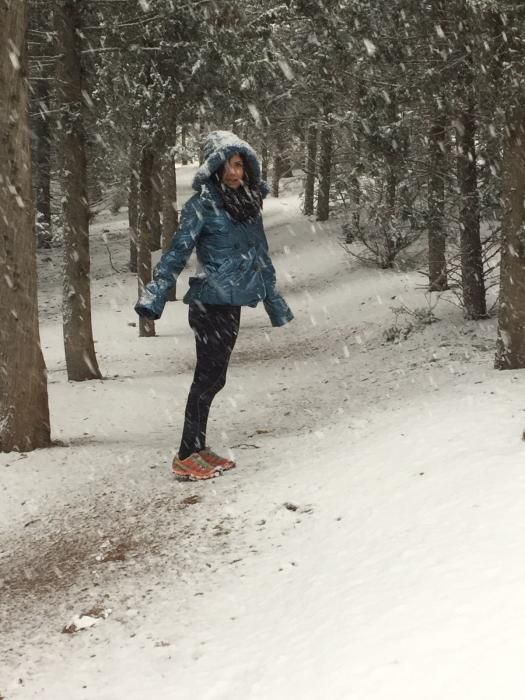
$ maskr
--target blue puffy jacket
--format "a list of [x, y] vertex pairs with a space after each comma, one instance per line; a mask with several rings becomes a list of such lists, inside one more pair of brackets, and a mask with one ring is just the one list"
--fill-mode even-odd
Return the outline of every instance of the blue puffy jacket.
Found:
[[264, 197], [267, 193], [267, 187], [260, 179], [260, 166], [255, 153], [249, 145], [230, 132], [219, 131], [210, 133], [204, 148], [205, 162], [197, 172], [192, 185], [197, 193], [191, 197], [182, 209], [180, 223], [169, 248], [162, 256], [153, 273], [153, 279], [145, 288], [135, 308], [138, 314], [153, 320], [160, 318], [164, 308], [168, 291], [172, 288], [195, 247], [199, 270], [189, 281], [190, 287], [183, 299], [184, 303], [227, 304], [255, 307], [262, 300], [273, 326], [281, 326], [293, 319], [293, 314], [281, 295], [276, 290], [276, 274], [269, 253], [261, 215], [252, 223], [235, 221], [225, 212], [220, 194], [209, 177], [235, 153], [242, 153], [249, 162], [253, 174], [260, 185]]

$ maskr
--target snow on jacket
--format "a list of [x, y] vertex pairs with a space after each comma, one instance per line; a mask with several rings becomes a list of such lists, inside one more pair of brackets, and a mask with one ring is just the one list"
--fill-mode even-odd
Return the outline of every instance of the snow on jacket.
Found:
[[145, 288], [135, 308], [139, 315], [155, 320], [161, 317], [169, 291], [175, 283], [195, 247], [199, 272], [189, 280], [190, 288], [183, 300], [187, 305], [192, 303], [244, 305], [254, 307], [262, 300], [273, 326], [281, 326], [293, 319], [293, 313], [276, 289], [276, 273], [269, 254], [261, 213], [254, 222], [238, 222], [231, 218], [224, 208], [219, 191], [210, 178], [232, 155], [240, 153], [247, 159], [252, 175], [259, 184], [263, 198], [268, 192], [267, 185], [261, 181], [260, 165], [254, 150], [244, 141], [228, 131], [214, 131], [208, 136], [204, 148], [205, 160], [196, 173], [192, 186], [196, 192], [183, 207], [179, 226], [168, 249], [155, 267], [152, 280]]

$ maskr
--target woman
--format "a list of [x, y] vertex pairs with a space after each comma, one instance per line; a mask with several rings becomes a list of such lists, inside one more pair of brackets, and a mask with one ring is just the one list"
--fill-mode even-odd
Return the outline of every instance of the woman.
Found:
[[135, 307], [138, 314], [149, 319], [160, 319], [169, 292], [196, 246], [198, 268], [196, 275], [189, 280], [190, 288], [183, 300], [189, 307], [189, 323], [195, 335], [197, 360], [194, 377], [187, 401], [183, 432], [179, 451], [173, 461], [172, 471], [177, 477], [206, 480], [235, 465], [233, 461], [219, 456], [207, 446], [206, 437], [207, 420], [213, 398], [224, 387], [229, 360], [237, 338], [242, 305], [254, 307], [262, 300], [273, 326], [281, 326], [294, 319], [291, 310], [276, 289], [275, 270], [270, 258], [262, 220], [262, 201], [269, 189], [261, 179], [260, 165], [254, 150], [244, 141], [228, 131], [216, 131], [209, 134], [204, 146], [204, 162], [195, 175], [192, 186], [196, 191], [183, 208], [179, 227], [172, 240], [169, 250], [162, 256], [153, 273], [153, 281], [148, 284]]

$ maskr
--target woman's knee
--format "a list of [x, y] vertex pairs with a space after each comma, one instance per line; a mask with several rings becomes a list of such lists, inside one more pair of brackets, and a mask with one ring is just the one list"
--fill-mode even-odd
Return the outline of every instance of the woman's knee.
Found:
[[191, 393], [204, 394], [214, 394], [223, 389], [226, 383], [226, 373], [223, 366], [215, 368], [209, 366], [205, 371], [201, 372], [197, 371], [194, 377], [191, 389]]

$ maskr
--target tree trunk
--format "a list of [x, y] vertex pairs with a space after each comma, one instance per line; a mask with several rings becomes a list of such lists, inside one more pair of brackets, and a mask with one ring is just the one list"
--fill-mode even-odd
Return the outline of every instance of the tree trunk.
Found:
[[169, 247], [173, 236], [178, 226], [177, 189], [175, 159], [169, 151], [165, 156], [163, 164], [163, 173], [162, 177], [163, 193], [163, 219], [162, 242], [162, 251], [165, 252]]
[[525, 368], [525, 179], [525, 110], [520, 110], [509, 117], [507, 134], [505, 138], [503, 158], [503, 210], [500, 273], [501, 277], [498, 334], [495, 367], [499, 369], [518, 369]]
[[161, 215], [161, 211], [163, 206], [162, 201], [162, 160], [157, 151], [155, 155], [153, 167], [151, 188], [152, 192], [151, 207], [151, 237], [150, 250], [153, 252], [161, 249], [162, 232]]
[[[141, 151], [140, 164], [140, 177], [139, 222], [137, 246], [138, 287], [139, 295], [142, 295], [145, 285], [150, 282], [152, 277], [151, 240], [152, 181], [154, 162], [154, 151], [150, 145], [145, 145]], [[150, 337], [155, 335], [155, 323], [140, 316], [139, 321], [139, 337]]]
[[138, 215], [139, 175], [136, 169], [137, 163], [132, 161], [131, 166], [131, 170], [129, 179], [128, 202], [129, 243], [130, 247], [130, 257], [129, 268], [131, 272], [137, 273], [137, 247], [138, 225]]
[[292, 161], [289, 154], [286, 149], [282, 152], [281, 163], [282, 168], [281, 173], [281, 178], [289, 178], [293, 177]]
[[278, 131], [276, 135], [276, 151], [278, 151], [279, 159], [279, 179], [293, 177], [293, 173], [291, 160], [289, 151], [289, 147], [284, 132]]
[[79, 381], [101, 378], [94, 347], [91, 318], [89, 234], [89, 207], [87, 195], [87, 180], [85, 138], [82, 116], [82, 73], [80, 48], [78, 6], [75, 0], [61, 0], [55, 9], [55, 24], [58, 44], [61, 52], [58, 62], [58, 87], [60, 99], [62, 128], [61, 151], [64, 240], [63, 320], [64, 342], [68, 380]]
[[319, 157], [319, 180], [317, 204], [317, 221], [326, 221], [329, 216], [329, 209], [332, 161], [332, 152], [333, 130], [332, 126], [326, 121], [327, 117], [325, 117], [325, 121], [321, 127], [319, 145], [320, 152]]
[[37, 171], [36, 206], [36, 223], [38, 246], [42, 248], [50, 248], [52, 239], [51, 198], [50, 182], [51, 178], [51, 139], [49, 115], [50, 94], [49, 89], [49, 81], [43, 77], [39, 78], [36, 89], [37, 95], [36, 105], [37, 115], [34, 122], [36, 141], [36, 167]]
[[181, 135], [182, 157], [182, 165], [188, 165], [187, 148], [187, 126], [183, 125], [181, 129]]
[[317, 126], [314, 124], [310, 124], [307, 130], [305, 168], [306, 175], [305, 184], [304, 202], [303, 211], [305, 215], [313, 215], [314, 211], [314, 201], [315, 185], [316, 169], [317, 147]]
[[272, 196], [278, 198], [279, 196], [279, 191], [280, 181], [282, 169], [282, 156], [278, 142], [274, 143], [273, 152], [272, 180], [271, 190]]
[[202, 165], [204, 161], [204, 142], [206, 130], [206, 124], [202, 119], [199, 123], [199, 165]]
[[459, 130], [458, 167], [459, 184], [461, 196], [460, 226], [461, 236], [461, 261], [463, 296], [463, 302], [467, 318], [477, 319], [486, 317], [486, 305], [480, 230], [479, 197], [477, 181], [475, 134], [476, 130], [475, 107], [471, 99], [469, 106], [461, 115], [461, 126]]
[[354, 164], [353, 165], [350, 183], [350, 188], [352, 212], [352, 228], [348, 237], [346, 242], [351, 243], [356, 235], [360, 233], [360, 227], [361, 187], [359, 177], [362, 168], [361, 163], [361, 144], [358, 138], [352, 138], [352, 152]]
[[[165, 156], [163, 164], [163, 219], [162, 242], [162, 251], [165, 252], [169, 249], [171, 241], [178, 225], [177, 190], [175, 158], [169, 150]], [[168, 294], [167, 301], [176, 301], [176, 286]]]
[[386, 147], [385, 155], [386, 175], [386, 197], [387, 215], [392, 221], [396, 214], [397, 194], [397, 189], [400, 172], [400, 155], [399, 151], [400, 145], [397, 141], [397, 136], [398, 102], [397, 95], [392, 94], [391, 99], [387, 107], [388, 119], [392, 134], [391, 141]]
[[446, 166], [445, 149], [445, 114], [438, 114], [430, 129], [429, 140], [429, 173], [428, 196], [428, 239], [429, 261], [429, 291], [443, 291], [447, 289], [446, 238], [444, 227], [445, 185], [445, 170]]
[[269, 154], [268, 143], [266, 135], [263, 135], [263, 138], [261, 142], [261, 179], [266, 182], [268, 178], [268, 172]]
[[35, 248], [31, 183], [30, 133], [28, 126], [27, 56], [25, 42], [27, 23], [27, 3], [23, 0], [0, 3], [0, 271], [0, 452], [27, 451], [50, 445], [50, 432], [46, 370], [40, 344], [38, 318]]
[[386, 202], [388, 216], [393, 217], [395, 214], [396, 206], [397, 184], [397, 159], [394, 154], [388, 154], [386, 157]]

